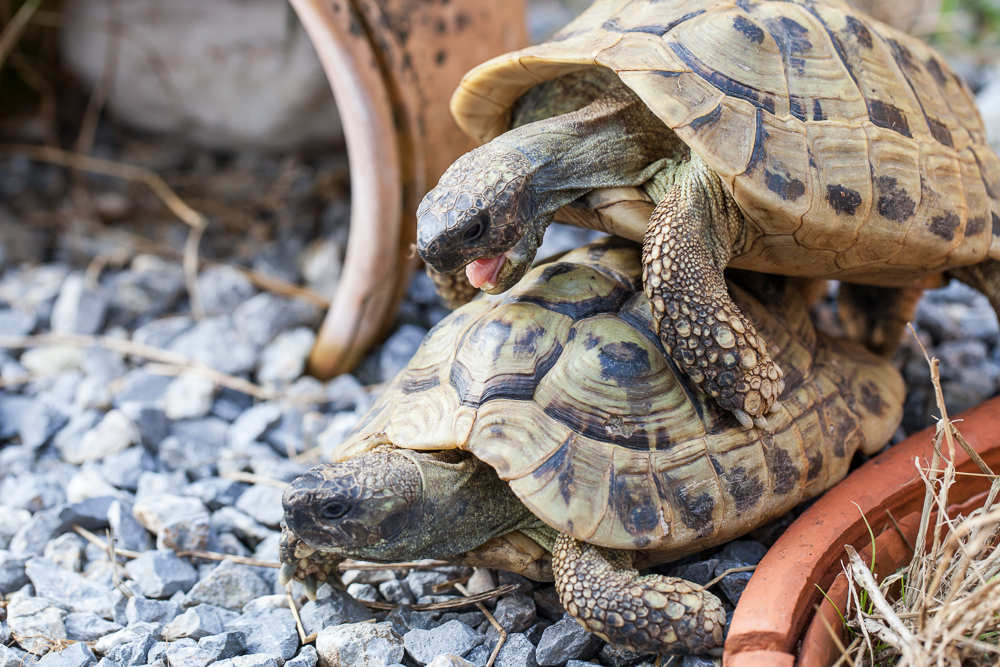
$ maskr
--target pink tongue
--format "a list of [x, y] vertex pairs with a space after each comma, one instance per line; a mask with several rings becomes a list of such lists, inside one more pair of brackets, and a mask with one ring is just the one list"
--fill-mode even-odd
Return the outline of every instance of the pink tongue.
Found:
[[466, 266], [467, 277], [475, 288], [480, 288], [483, 284], [488, 283], [495, 284], [499, 272], [503, 265], [506, 258], [502, 255], [495, 257], [476, 260]]

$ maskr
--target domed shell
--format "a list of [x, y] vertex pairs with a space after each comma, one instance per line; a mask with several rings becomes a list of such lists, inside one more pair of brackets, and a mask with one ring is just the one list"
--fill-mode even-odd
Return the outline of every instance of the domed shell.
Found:
[[916, 277], [1000, 255], [1000, 160], [985, 142], [985, 131], [970, 90], [938, 54], [920, 41], [865, 16], [842, 2], [739, 0], [734, 3], [704, 0], [600, 0], [547, 42], [491, 60], [465, 75], [450, 104], [459, 126], [483, 143], [508, 130], [513, 102], [533, 86], [587, 66], [611, 67], [650, 109], [717, 172], [750, 221], [748, 241], [729, 266], [783, 274], [850, 279], [874, 284], [907, 285]]
[[757, 295], [731, 283], [733, 297], [767, 341], [787, 380], [780, 413], [770, 415], [771, 432], [743, 429], [733, 416], [689, 385], [658, 341], [642, 289], [638, 247], [619, 239], [572, 251], [558, 261], [535, 268], [506, 295], [481, 297], [445, 318], [430, 332], [407, 368], [395, 378], [335, 456], [338, 461], [385, 442], [413, 450], [465, 449], [491, 465], [528, 507], [548, 525], [589, 542], [609, 547], [687, 552], [725, 539], [778, 515], [843, 477], [855, 449], [876, 450], [887, 441], [901, 417], [903, 382], [891, 366], [867, 352], [817, 336], [797, 290], [779, 288], [784, 278], [746, 276], [740, 281]]

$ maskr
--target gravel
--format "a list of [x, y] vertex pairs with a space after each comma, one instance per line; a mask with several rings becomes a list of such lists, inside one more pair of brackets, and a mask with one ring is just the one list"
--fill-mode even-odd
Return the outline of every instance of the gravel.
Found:
[[[479, 611], [420, 612], [404, 607], [375, 614], [355, 598], [406, 604], [455, 594], [432, 587], [471, 573], [470, 593], [513, 582], [518, 590], [489, 607], [509, 635], [496, 665], [632, 665], [649, 663], [646, 657], [615, 651], [566, 616], [552, 585], [483, 569], [345, 571], [352, 595], [323, 586], [319, 600], [310, 602], [294, 587], [306, 633], [319, 633], [315, 647], [301, 644], [274, 569], [177, 556], [174, 549], [203, 549], [271, 561], [276, 559], [281, 514], [280, 485], [331, 453], [376, 398], [369, 386], [389, 380], [410, 358], [425, 335], [445, 314], [424, 274], [414, 276], [392, 329], [355, 372], [322, 383], [303, 375], [321, 314], [315, 306], [259, 287], [240, 266], [305, 283], [328, 296], [334, 293], [342, 265], [349, 212], [343, 154], [295, 162], [280, 213], [256, 196], [272, 190], [284, 168], [276, 156], [241, 154], [225, 157], [118, 137], [102, 124], [95, 152], [185, 174], [219, 200], [200, 250], [214, 262], [200, 269], [197, 283], [205, 318], [194, 317], [182, 267], [171, 253], [126, 255], [102, 234], [83, 236], [71, 228], [29, 226], [29, 213], [51, 199], [53, 213], [72, 204], [62, 170], [10, 157], [0, 159], [0, 227], [32, 242], [0, 243], [0, 336], [58, 333], [102, 336], [185, 357], [231, 377], [223, 385], [205, 371], [161, 365], [99, 345], [56, 342], [0, 350], [0, 591], [9, 603], [0, 622], [0, 667], [21, 665], [24, 649], [46, 654], [49, 644], [31, 636], [92, 641], [41, 658], [46, 667], [157, 665], [243, 667], [484, 665], [499, 635]], [[1000, 383], [1000, 327], [985, 297], [958, 283], [925, 294], [915, 319], [918, 337], [939, 359], [948, 410], [962, 410], [996, 394]], [[95, 204], [124, 198], [130, 209], [150, 208], [116, 226], [181, 250], [188, 228], [163, 219], [160, 202], [110, 179], [87, 180]], [[775, 535], [765, 529], [723, 547], [652, 570], [704, 584], [727, 569], [759, 562]], [[909, 384], [901, 437], [933, 423], [933, 391], [920, 347], [908, 337], [894, 360]], [[141, 553], [116, 574], [103, 549], [87, 542], [72, 529], [75, 525], [102, 535], [111, 528], [118, 548]], [[553, 224], [540, 257], [584, 243], [589, 233]], [[569, 18], [554, 2], [534, 2], [533, 29], [540, 35]], [[712, 588], [731, 610], [752, 573], [733, 573]], [[817, 321], [835, 333], [835, 289], [815, 306]], [[989, 122], [1000, 123], [1000, 86], [992, 84]], [[249, 381], [269, 391], [266, 401], [238, 390]], [[115, 576], [123, 578], [128, 597], [115, 587]], [[689, 656], [682, 665], [709, 664]]]

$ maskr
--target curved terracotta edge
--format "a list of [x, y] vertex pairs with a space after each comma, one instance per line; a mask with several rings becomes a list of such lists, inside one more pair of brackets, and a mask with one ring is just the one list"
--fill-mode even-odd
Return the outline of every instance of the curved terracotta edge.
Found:
[[[870, 543], [868, 529], [861, 517], [862, 513], [873, 526], [881, 527], [887, 519], [886, 510], [898, 519], [920, 510], [925, 488], [919, 481], [913, 459], [919, 457], [930, 460], [934, 431], [932, 427], [913, 435], [861, 467], [831, 489], [795, 521], [767, 553], [752, 577], [736, 609], [725, 645], [724, 665], [740, 664], [736, 655], [754, 651], [775, 651], [791, 655], [822, 596], [816, 585], [827, 591], [836, 576], [845, 543], [860, 549]], [[994, 468], [1000, 465], [1000, 400], [998, 396], [953, 418], [968, 443]], [[984, 477], [966, 477], [952, 488], [952, 499], [960, 504], [989, 486]], [[975, 466], [960, 447], [955, 460], [957, 470], [973, 473]]]
[[795, 661], [794, 656], [787, 653], [775, 651], [748, 651], [739, 654], [731, 658], [725, 663], [731, 667], [793, 667]]
[[[829, 667], [840, 657], [841, 651], [833, 637], [846, 646], [846, 630], [841, 620], [841, 614], [847, 608], [848, 588], [846, 577], [842, 571], [835, 579], [808, 626], [802, 640], [796, 663], [799, 667]], [[918, 535], [921, 512], [915, 512], [898, 521], [899, 532], [893, 527], [887, 527], [875, 540], [875, 571], [878, 579], [907, 565], [913, 555], [910, 547], [903, 539], [904, 534], [908, 543], [914, 543]], [[967, 515], [984, 503], [989, 491], [984, 491], [959, 504], [949, 505], [949, 516], [953, 518], [960, 514]], [[871, 544], [858, 552], [865, 563], [871, 565]], [[925, 544], [930, 545], [934, 536], [929, 530]], [[935, 525], [936, 513], [931, 515], [930, 526]]]
[[349, 238], [342, 276], [310, 357], [310, 373], [325, 378], [353, 367], [392, 314], [400, 268], [397, 259], [402, 222], [402, 190], [401, 167], [391, 102], [372, 47], [349, 3], [335, 0], [290, 0], [314, 46], [330, 82], [344, 128], [351, 173], [351, 217]]

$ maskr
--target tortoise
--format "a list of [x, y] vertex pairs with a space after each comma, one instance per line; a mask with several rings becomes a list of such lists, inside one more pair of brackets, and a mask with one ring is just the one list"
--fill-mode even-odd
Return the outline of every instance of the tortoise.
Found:
[[537, 579], [554, 578], [563, 605], [584, 627], [617, 646], [640, 652], [720, 651], [726, 611], [714, 595], [680, 579], [657, 575], [639, 576], [635, 568], [669, 561], [742, 535], [841, 480], [856, 449], [871, 454], [884, 446], [900, 422], [904, 392], [901, 377], [888, 362], [855, 344], [816, 333], [795, 279], [746, 272], [728, 286], [736, 302], [771, 345], [786, 371], [780, 409], [771, 419], [772, 431], [743, 429], [734, 416], [694, 389], [661, 345], [642, 285], [639, 245], [610, 237], [531, 270], [508, 294], [477, 299], [443, 319], [427, 336], [408, 366], [392, 381], [353, 432], [334, 452], [334, 463], [317, 466], [290, 484], [283, 497], [282, 579], [308, 579], [310, 592], [346, 556], [389, 563], [429, 557], [510, 569]]
[[548, 41], [489, 61], [466, 74], [450, 103], [458, 125], [484, 145], [456, 160], [418, 208], [418, 253], [455, 290], [463, 266], [473, 285], [493, 294], [509, 289], [528, 269], [546, 227], [557, 216], [644, 242], [644, 283], [664, 345], [692, 380], [747, 426], [763, 426], [777, 396], [772, 386], [781, 372], [751, 324], [727, 295], [722, 272], [725, 266], [879, 286], [873, 290], [842, 286], [849, 331], [889, 354], [919, 299], [921, 280], [947, 272], [987, 294], [996, 310], [1000, 303], [1000, 160], [988, 146], [972, 92], [935, 51], [912, 37], [873, 20], [839, 0], [600, 0]]

